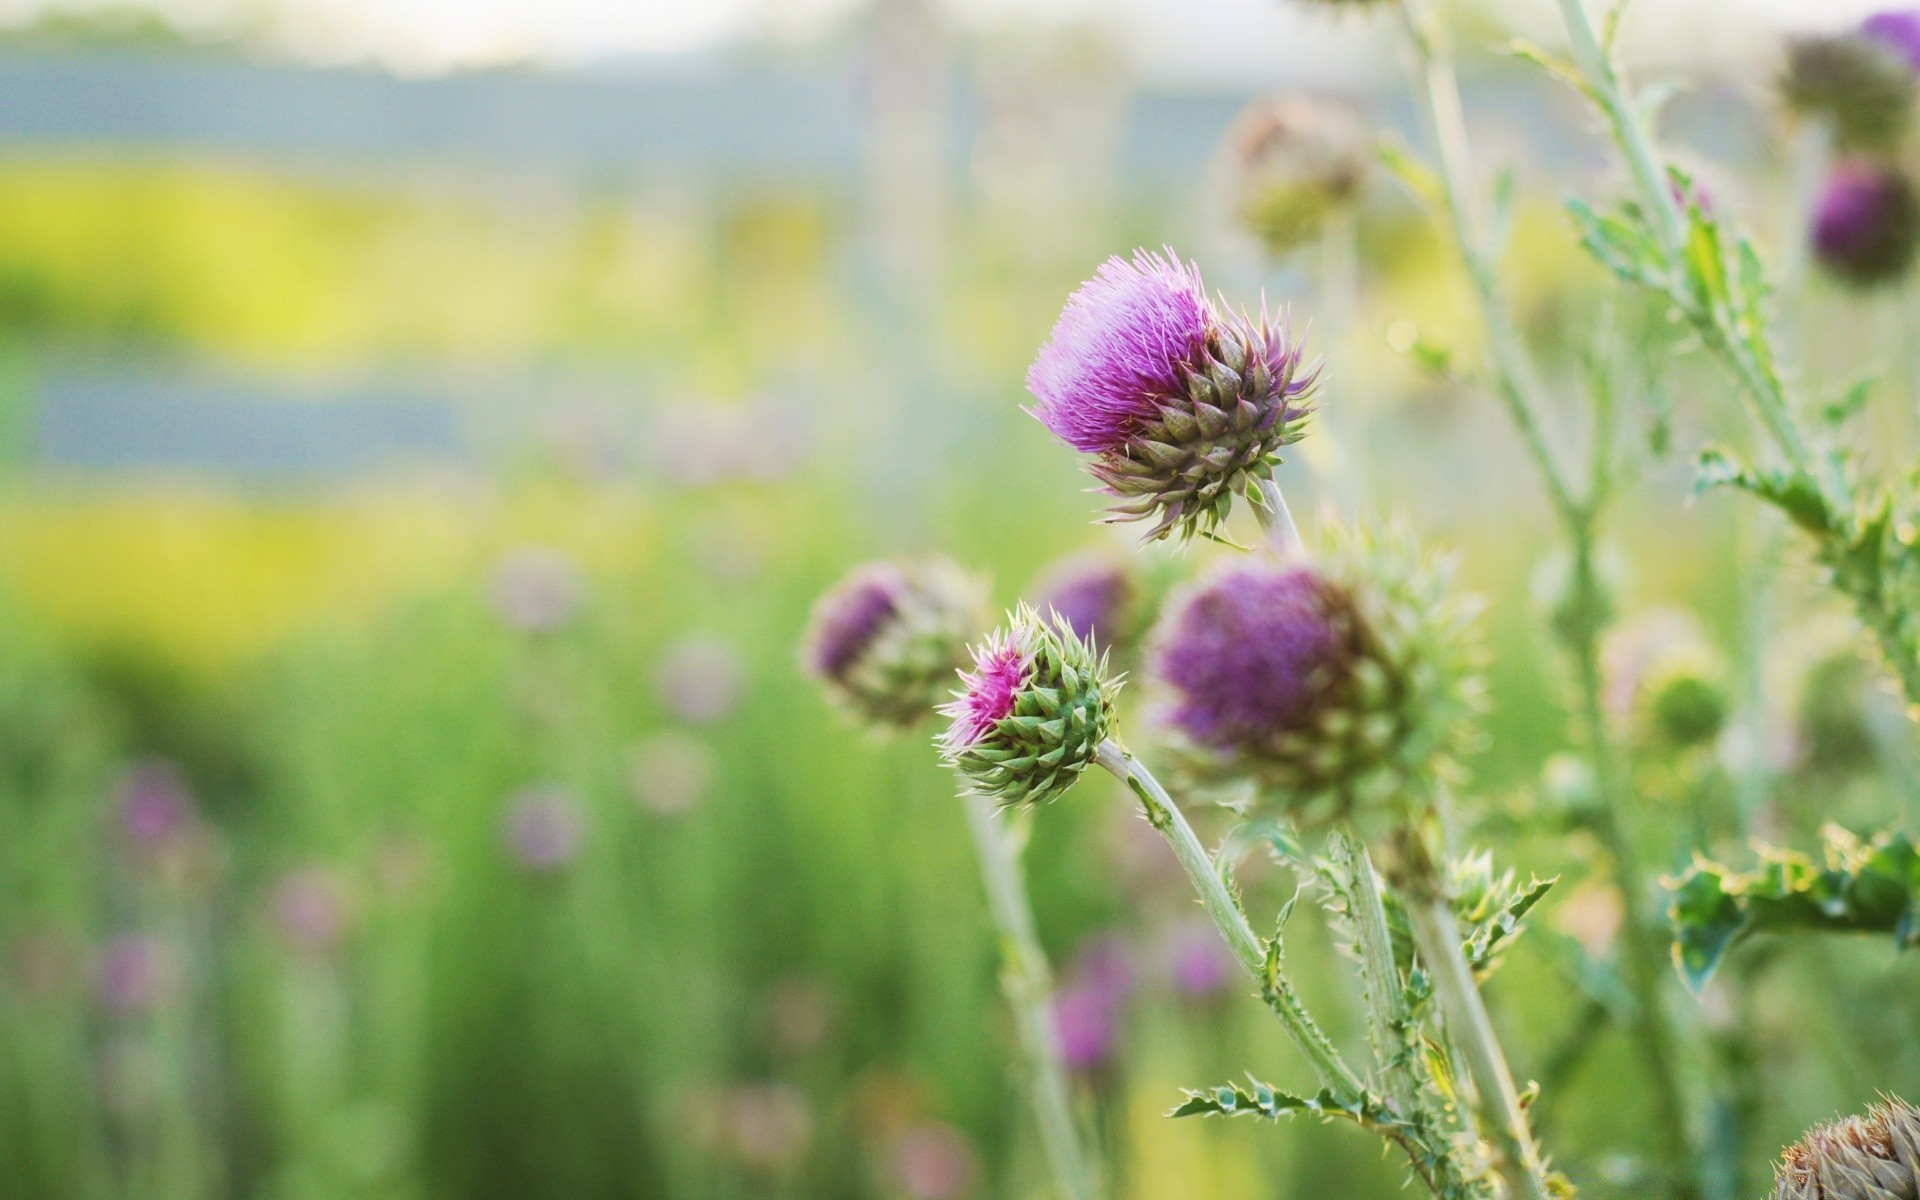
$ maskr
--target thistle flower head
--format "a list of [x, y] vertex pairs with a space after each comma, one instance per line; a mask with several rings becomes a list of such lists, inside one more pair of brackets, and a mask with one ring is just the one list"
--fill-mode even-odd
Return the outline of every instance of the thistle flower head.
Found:
[[1050, 567], [1035, 588], [1035, 607], [1040, 614], [1057, 613], [1078, 637], [1107, 650], [1132, 639], [1138, 588], [1131, 568], [1125, 561], [1095, 552], [1067, 557]]
[[1818, 200], [1813, 220], [1812, 241], [1816, 257], [1825, 268], [1846, 283], [1864, 288], [1890, 282], [1904, 276], [1912, 264], [1920, 237], [1920, 202], [1909, 179], [1893, 164], [1856, 158], [1837, 165]]
[[1894, 1097], [1862, 1116], [1850, 1117], [1811, 1129], [1802, 1140], [1786, 1150], [1776, 1172], [1775, 1200], [1920, 1200], [1920, 1111]]
[[1878, 43], [1899, 54], [1913, 70], [1920, 71], [1920, 8], [1884, 11], [1870, 16], [1861, 24], [1860, 31], [1862, 36]]
[[1009, 627], [990, 634], [973, 652], [974, 670], [961, 674], [962, 687], [941, 711], [951, 722], [938, 741], [944, 759], [979, 792], [1009, 805], [1049, 801], [1064, 791], [1093, 760], [1111, 725], [1119, 681], [1108, 676], [1106, 661], [1059, 619], [1044, 620], [1024, 605], [1013, 614]]
[[1682, 748], [1710, 744], [1726, 725], [1731, 704], [1718, 658], [1703, 646], [1666, 656], [1651, 668], [1642, 684], [1641, 702], [1646, 731], [1663, 743]]
[[1301, 96], [1257, 100], [1241, 112], [1226, 136], [1228, 181], [1236, 217], [1273, 257], [1282, 255], [1318, 238], [1328, 216], [1352, 203], [1359, 193], [1369, 161], [1369, 141], [1364, 126], [1350, 108]]
[[1911, 122], [1916, 84], [1915, 68], [1903, 51], [1891, 45], [1888, 38], [1864, 32], [1860, 34], [1799, 38], [1790, 43], [1780, 89], [1783, 101], [1794, 114], [1829, 125], [1836, 144], [1846, 151], [1885, 151], [1897, 145]]
[[1094, 459], [1089, 471], [1119, 503], [1110, 510], [1110, 521], [1155, 519], [1148, 539], [1209, 533], [1226, 517], [1234, 493], [1271, 474], [1281, 448], [1302, 437], [1316, 374], [1302, 369], [1301, 353], [1283, 322], [1220, 313], [1208, 301], [1197, 269], [1172, 256], [1137, 252], [1131, 262], [1111, 258], [1070, 300], [1028, 374], [1027, 385], [1039, 402], [1032, 411], [1058, 438]]
[[1392, 799], [1412, 776], [1446, 770], [1470, 731], [1469, 717], [1479, 697], [1475, 649], [1467, 627], [1471, 609], [1446, 594], [1447, 569], [1394, 537], [1375, 544], [1356, 540], [1342, 544], [1324, 564], [1255, 562], [1234, 564], [1203, 579], [1171, 603], [1155, 635], [1152, 670], [1167, 692], [1161, 714], [1183, 767], [1198, 785], [1253, 782], [1260, 797], [1276, 801], [1304, 820], [1319, 820]]
[[858, 568], [823, 596], [816, 605], [804, 644], [803, 664], [818, 679], [835, 703], [862, 721], [879, 728], [907, 728], [932, 715], [949, 686], [954, 672], [966, 662], [966, 642], [985, 624], [983, 584], [946, 559], [902, 563], [882, 562]]

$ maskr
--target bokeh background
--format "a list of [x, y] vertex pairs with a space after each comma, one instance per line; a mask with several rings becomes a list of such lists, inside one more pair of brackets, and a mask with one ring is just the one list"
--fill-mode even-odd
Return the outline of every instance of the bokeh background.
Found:
[[[1021, 412], [1023, 371], [1067, 292], [1107, 254], [1172, 243], [1236, 303], [1288, 303], [1328, 365], [1327, 417], [1282, 477], [1301, 514], [1401, 512], [1488, 596], [1495, 706], [1475, 777], [1477, 837], [1523, 870], [1564, 879], [1492, 992], [1522, 1074], [1550, 1081], [1543, 1133], [1590, 1195], [1634, 1195], [1635, 1152], [1652, 1140], [1630, 1054], [1555, 939], [1604, 950], [1618, 916], [1585, 842], [1549, 819], [1565, 774], [1563, 696], [1539, 597], [1553, 587], [1549, 525], [1520, 449], [1484, 395], [1433, 381], [1406, 352], [1478, 337], [1462, 281], [1420, 214], [1383, 178], [1369, 183], [1353, 233], [1273, 261], [1234, 226], [1220, 190], [1221, 137], [1245, 102], [1275, 88], [1334, 96], [1412, 137], [1389, 30], [1277, 3], [1001, 6], [963, 3], [286, 4], [5, 8], [0, 43], [0, 1196], [20, 1200], [1042, 1196], [1045, 1180], [1019, 1099], [963, 817], [924, 740], [874, 743], [837, 722], [797, 670], [797, 641], [813, 596], [862, 558], [941, 550], [991, 574], [1008, 604], [1060, 553], [1128, 543], [1096, 527], [1072, 458]], [[1039, 819], [1028, 861], [1082, 1088], [1128, 1198], [1392, 1195], [1401, 1171], [1349, 1130], [1164, 1121], [1178, 1090], [1239, 1072], [1300, 1084], [1302, 1068], [1220, 959], [1162, 851], [1105, 781], [1089, 780]], [[1814, 754], [1786, 677], [1824, 621], [1810, 573], [1766, 523], [1721, 499], [1688, 500], [1684, 449], [1728, 422], [1716, 376], [1683, 363], [1671, 378], [1672, 444], [1618, 514], [1613, 541], [1623, 616], [1685, 608], [1732, 665], [1744, 700], [1714, 764], [1645, 783], [1650, 858], [1672, 868], [1704, 840], [1697, 791], [1748, 788], [1777, 837], [1806, 844], [1821, 821], [1911, 818], [1914, 766], [1884, 708], [1863, 699], [1852, 775]], [[1912, 445], [1915, 305], [1902, 293], [1862, 302], [1800, 275], [1793, 141], [1766, 93], [1782, 27], [1841, 22], [1842, 5], [1646, 2], [1630, 36], [1638, 62], [1687, 81], [1666, 127], [1796, 279], [1798, 340], [1817, 369], [1871, 367], [1886, 380], [1885, 452]], [[1809, 1121], [1920, 1081], [1915, 968], [1883, 945], [1757, 948], [1741, 1012], [1706, 1009], [1704, 1023], [1758, 1029], [1742, 1168], [1754, 1174]], [[1528, 330], [1564, 381], [1609, 294], [1557, 208], [1565, 194], [1615, 186], [1579, 107], [1520, 63], [1472, 54], [1466, 85], [1484, 160], [1514, 168], [1522, 198], [1510, 262]], [[1302, 917], [1289, 951], [1336, 1033], [1355, 1036], [1325, 932]], [[1553, 30], [1549, 4], [1463, 8], [1468, 30]], [[1252, 896], [1276, 903], [1291, 881], [1253, 871]], [[1162, 579], [1206, 555], [1146, 555]]]

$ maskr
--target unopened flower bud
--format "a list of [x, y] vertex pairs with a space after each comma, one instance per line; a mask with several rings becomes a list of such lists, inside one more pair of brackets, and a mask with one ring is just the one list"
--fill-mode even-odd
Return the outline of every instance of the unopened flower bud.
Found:
[[1337, 104], [1301, 97], [1259, 99], [1242, 112], [1226, 135], [1230, 192], [1236, 217], [1273, 257], [1281, 255], [1319, 238], [1329, 215], [1354, 203], [1364, 181], [1370, 154], [1366, 129], [1350, 109]]
[[1130, 263], [1113, 257], [1071, 297], [1026, 379], [1039, 402], [1032, 412], [1062, 441], [1093, 458], [1088, 470], [1119, 503], [1110, 508], [1108, 521], [1153, 520], [1148, 539], [1211, 533], [1229, 513], [1234, 495], [1271, 476], [1281, 449], [1303, 437], [1317, 372], [1306, 367], [1284, 321], [1219, 312], [1208, 300], [1197, 269], [1172, 257], [1138, 252]]
[[1788, 48], [1786, 69], [1780, 85], [1783, 100], [1792, 111], [1811, 120], [1825, 122], [1832, 130], [1835, 143], [1845, 150], [1888, 150], [1899, 142], [1911, 122], [1915, 89], [1915, 68], [1882, 38], [1860, 35], [1806, 37], [1793, 41]]
[[973, 651], [974, 670], [962, 676], [963, 687], [941, 711], [952, 720], [940, 743], [943, 756], [977, 791], [1009, 805], [1042, 803], [1057, 796], [1092, 762], [1111, 725], [1119, 680], [1108, 677], [1107, 662], [1060, 620], [1045, 621], [1024, 605], [1014, 614], [1009, 626], [992, 634]]
[[1828, 271], [1851, 286], [1867, 288], [1897, 280], [1909, 271], [1920, 243], [1920, 205], [1911, 182], [1897, 166], [1876, 160], [1854, 159], [1837, 165], [1817, 203], [1812, 224], [1812, 240], [1816, 258]]
[[1894, 1097], [1865, 1114], [1812, 1128], [1802, 1140], [1787, 1149], [1777, 1169], [1774, 1200], [1920, 1200], [1920, 1111]]
[[967, 644], [986, 623], [984, 585], [950, 561], [938, 558], [914, 562], [872, 564], [859, 568], [823, 596], [816, 605], [805, 642], [804, 663], [837, 704], [862, 720], [883, 728], [907, 728], [931, 716], [948, 693], [955, 672], [967, 663]]
[[1392, 541], [1384, 545], [1349, 544], [1326, 563], [1237, 562], [1205, 578], [1171, 604], [1156, 635], [1153, 671], [1172, 693], [1165, 717], [1185, 764], [1202, 784], [1252, 780], [1261, 793], [1304, 820], [1327, 819], [1398, 796], [1411, 776], [1446, 769], [1469, 735], [1479, 690], [1468, 608], [1447, 594], [1445, 568]]
[[1664, 743], [1680, 748], [1707, 745], [1719, 736], [1728, 719], [1731, 702], [1719, 660], [1702, 646], [1664, 656], [1651, 667], [1642, 684], [1640, 702], [1647, 732]]

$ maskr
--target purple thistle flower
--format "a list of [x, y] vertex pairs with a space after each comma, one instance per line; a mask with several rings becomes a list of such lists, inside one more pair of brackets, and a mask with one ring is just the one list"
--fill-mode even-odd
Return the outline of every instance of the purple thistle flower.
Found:
[[1135, 982], [1134, 956], [1123, 937], [1119, 933], [1110, 932], [1093, 936], [1082, 945], [1075, 959], [1072, 976], [1076, 983], [1090, 988], [1105, 998], [1109, 1007], [1118, 1010], [1131, 997]]
[[1250, 563], [1220, 572], [1170, 613], [1156, 648], [1156, 673], [1179, 693], [1170, 721], [1197, 744], [1220, 750], [1259, 747], [1278, 735], [1307, 728], [1320, 711], [1322, 697], [1345, 681], [1355, 664], [1359, 649], [1350, 597], [1309, 566]]
[[516, 796], [506, 814], [504, 834], [507, 847], [514, 861], [526, 872], [542, 875], [556, 873], [571, 863], [579, 853], [584, 837], [583, 821], [577, 803], [570, 792], [558, 785], [528, 788]]
[[140, 1015], [151, 1011], [164, 997], [172, 982], [171, 964], [164, 946], [153, 936], [142, 934], [121, 934], [112, 939], [101, 954], [98, 967], [97, 986], [101, 1002], [110, 1010], [121, 1015]]
[[1065, 443], [1084, 453], [1119, 452], [1141, 423], [1157, 417], [1165, 403], [1185, 393], [1187, 374], [1202, 362], [1217, 322], [1197, 269], [1171, 255], [1136, 251], [1131, 263], [1114, 256], [1099, 268], [1094, 278], [1073, 293], [1027, 376], [1027, 385], [1039, 402], [1033, 414]]
[[1812, 241], [1817, 258], [1829, 271], [1850, 284], [1865, 287], [1889, 281], [1905, 274], [1913, 260], [1920, 235], [1920, 202], [1905, 175], [1894, 165], [1866, 159], [1852, 159], [1836, 166], [1817, 204], [1813, 220]]
[[1103, 1065], [1112, 1054], [1117, 1039], [1115, 1017], [1111, 1000], [1104, 990], [1092, 983], [1080, 983], [1056, 991], [1054, 998], [1054, 1018], [1062, 1059], [1071, 1070], [1090, 1073]]
[[1167, 966], [1173, 986], [1180, 994], [1193, 998], [1210, 998], [1224, 991], [1233, 981], [1237, 967], [1212, 925], [1206, 922], [1189, 922], [1175, 931], [1169, 945]]
[[1861, 34], [1899, 53], [1915, 70], [1920, 70], [1920, 9], [1886, 10], [1868, 17], [1860, 27]]
[[807, 654], [808, 669], [823, 679], [845, 684], [850, 671], [900, 610], [909, 586], [901, 571], [890, 563], [878, 563], [859, 569], [822, 597], [815, 611]]
[[1129, 610], [1136, 593], [1134, 579], [1125, 564], [1105, 555], [1089, 554], [1067, 558], [1050, 569], [1037, 587], [1036, 609], [1043, 614], [1054, 612], [1067, 623], [1076, 637], [1094, 642], [1104, 649], [1127, 639]]
[[119, 784], [119, 804], [121, 829], [128, 843], [138, 851], [149, 853], [162, 851], [175, 844], [189, 830], [194, 818], [192, 798], [178, 768], [170, 762], [154, 759], [140, 762], [129, 768]]
[[1033, 670], [1033, 656], [1017, 629], [996, 631], [973, 651], [975, 670], [961, 675], [962, 689], [953, 701], [941, 707], [940, 712], [953, 720], [944, 738], [944, 747], [952, 755], [980, 741], [996, 724], [1013, 712], [1019, 691], [1027, 684]]

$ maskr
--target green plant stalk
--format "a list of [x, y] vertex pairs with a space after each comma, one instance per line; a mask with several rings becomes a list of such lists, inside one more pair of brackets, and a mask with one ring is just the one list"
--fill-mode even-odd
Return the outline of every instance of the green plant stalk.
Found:
[[1410, 1116], [1421, 1109], [1420, 1084], [1406, 1050], [1405, 1033], [1414, 1022], [1393, 950], [1380, 881], [1361, 837], [1350, 827], [1342, 827], [1332, 838], [1333, 852], [1351, 879], [1356, 909], [1351, 915], [1364, 976], [1371, 1042], [1385, 1093], [1401, 1112]]
[[1063, 1200], [1095, 1200], [1101, 1193], [1098, 1171], [1074, 1111], [1053, 1014], [1050, 966], [1037, 938], [1030, 905], [1011, 838], [992, 800], [967, 790], [962, 796], [990, 909], [1000, 939], [1003, 962], [1002, 984], [1025, 1054], [1031, 1104], [1048, 1160]]
[[1336, 1046], [1313, 1019], [1284, 972], [1270, 972], [1267, 947], [1255, 933], [1212, 858], [1177, 805], [1150, 771], [1111, 737], [1100, 744], [1095, 761], [1127, 786], [1141, 802], [1149, 823], [1165, 837], [1199, 897], [1203, 907], [1240, 965], [1260, 983], [1262, 996], [1317, 1073], [1322, 1085], [1344, 1100], [1361, 1096], [1365, 1090], [1362, 1080], [1347, 1064]]
[[[1596, 415], [1590, 492], [1578, 495], [1544, 437], [1537, 414], [1538, 376], [1506, 306], [1495, 263], [1490, 260], [1474, 214], [1472, 171], [1457, 84], [1439, 24], [1422, 0], [1402, 0], [1401, 8], [1419, 67], [1423, 111], [1442, 167], [1441, 176], [1456, 240], [1487, 326], [1495, 389], [1527, 446], [1572, 552], [1572, 603], [1582, 620], [1565, 638], [1574, 665], [1587, 752], [1600, 795], [1597, 831], [1614, 859], [1616, 882], [1623, 895], [1627, 980], [1639, 1005], [1636, 1040], [1653, 1083], [1665, 1156], [1674, 1166], [1694, 1161], [1685, 1095], [1673, 1066], [1678, 1040], [1662, 997], [1667, 986], [1664, 943], [1653, 935], [1662, 925], [1648, 895], [1621, 804], [1613, 750], [1601, 700], [1599, 645], [1604, 607], [1596, 561], [1595, 526], [1611, 495], [1610, 407]], [[1662, 190], [1662, 201], [1678, 222], [1672, 199]]]

